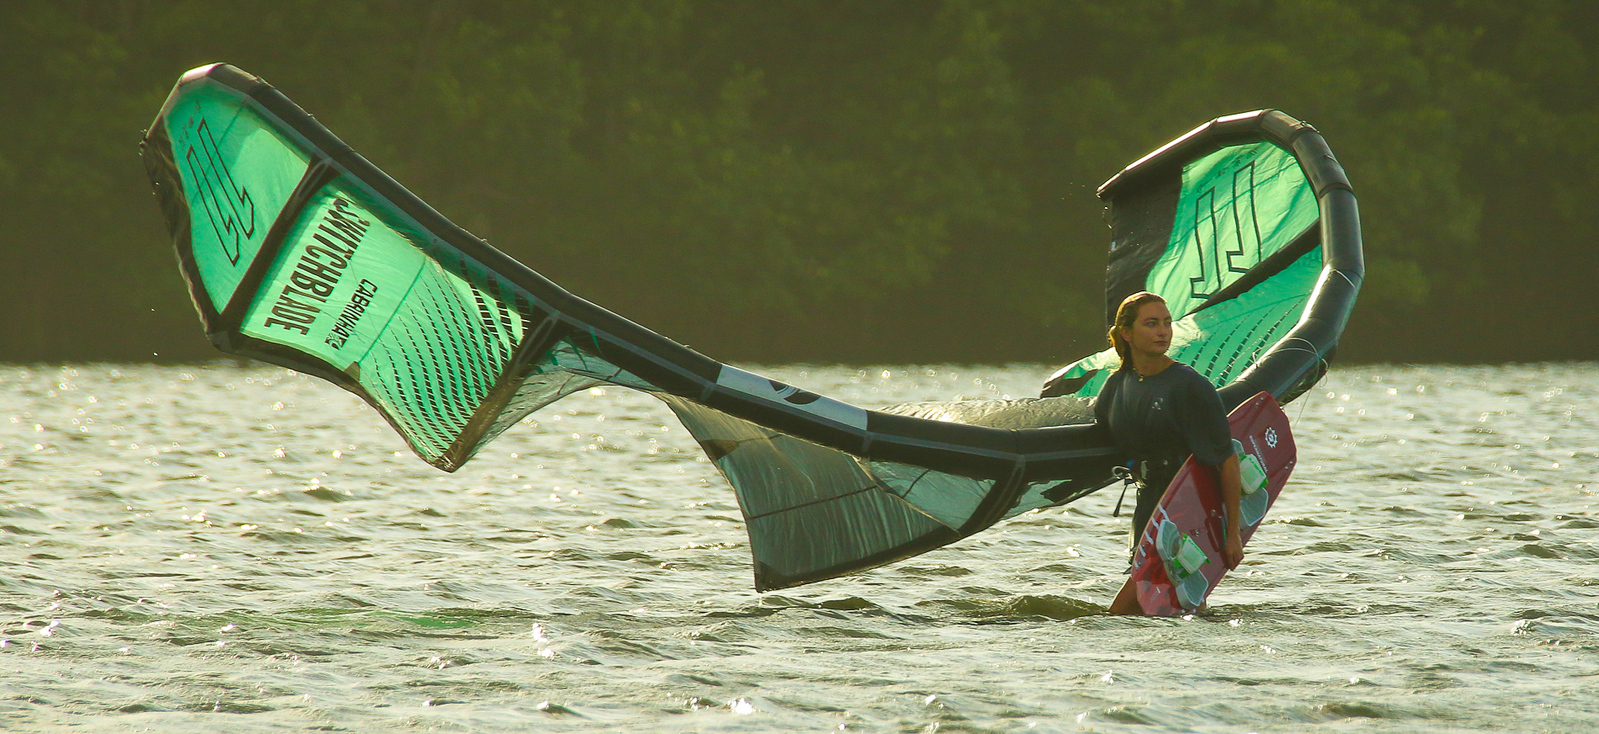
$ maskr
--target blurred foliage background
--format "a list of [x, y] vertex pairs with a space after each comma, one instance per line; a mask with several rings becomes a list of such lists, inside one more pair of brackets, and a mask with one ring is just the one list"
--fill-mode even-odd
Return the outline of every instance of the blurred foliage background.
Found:
[[1361, 200], [1369, 277], [1341, 351], [1343, 360], [1493, 362], [1599, 358], [1596, 226], [1599, 222], [1599, 3], [1577, 0], [557, 0], [522, 2], [39, 0], [0, 5], [0, 361], [197, 360], [215, 357], [199, 331], [138, 156], [137, 142], [180, 73], [221, 60], [262, 76], [445, 215], [576, 293], [722, 360], [841, 362], [1064, 362], [1100, 348], [1106, 228], [1094, 188], [1135, 158], [1218, 115], [1270, 106], [1317, 125], [1345, 166]]

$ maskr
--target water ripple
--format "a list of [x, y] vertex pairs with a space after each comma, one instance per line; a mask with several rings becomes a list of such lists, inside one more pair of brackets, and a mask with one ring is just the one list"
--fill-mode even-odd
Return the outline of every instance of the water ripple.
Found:
[[[1492, 367], [1376, 367], [1336, 370], [1290, 410], [1302, 455], [1292, 483], [1204, 615], [1170, 619], [1116, 618], [1101, 613], [1124, 578], [1126, 517], [1111, 517], [1109, 494], [1023, 516], [944, 549], [849, 578], [759, 596], [752, 591], [747, 544], [733, 495], [660, 403], [622, 389], [580, 394], [509, 431], [458, 474], [440, 474], [414, 458], [378, 415], [349, 394], [287, 370], [218, 365], [0, 366], [0, 593], [1, 729], [144, 727], [159, 731], [460, 729], [467, 730], [1221, 731], [1356, 728], [1364, 731], [1591, 730], [1598, 711], [1599, 513], [1599, 367], [1583, 364]], [[796, 365], [761, 370], [794, 384], [870, 406], [992, 392], [1029, 395], [1050, 369], [1032, 365], [856, 368]]]

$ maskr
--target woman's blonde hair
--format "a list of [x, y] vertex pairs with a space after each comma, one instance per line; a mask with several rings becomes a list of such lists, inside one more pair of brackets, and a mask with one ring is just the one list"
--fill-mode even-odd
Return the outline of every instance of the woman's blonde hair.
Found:
[[1123, 329], [1133, 327], [1141, 307], [1149, 303], [1166, 303], [1163, 297], [1154, 293], [1143, 291], [1128, 296], [1120, 303], [1114, 320], [1107, 334], [1110, 345], [1114, 348], [1121, 360], [1121, 366], [1117, 369], [1128, 369], [1131, 365], [1130, 344], [1118, 334]]

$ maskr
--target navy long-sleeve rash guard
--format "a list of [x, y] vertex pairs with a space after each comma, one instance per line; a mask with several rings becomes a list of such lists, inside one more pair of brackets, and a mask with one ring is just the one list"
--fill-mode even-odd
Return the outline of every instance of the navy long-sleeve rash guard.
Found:
[[1227, 416], [1216, 390], [1205, 378], [1186, 364], [1176, 362], [1157, 374], [1142, 377], [1133, 369], [1118, 370], [1107, 379], [1095, 408], [1096, 421], [1109, 428], [1120, 449], [1135, 461], [1144, 462], [1143, 484], [1138, 494], [1132, 529], [1134, 545], [1174, 475], [1189, 454], [1210, 467], [1217, 468], [1233, 455], [1232, 438]]
[[1178, 361], [1157, 374], [1142, 377], [1132, 369], [1119, 370], [1109, 377], [1095, 408], [1097, 420], [1110, 429], [1119, 447], [1136, 460], [1181, 459], [1192, 453], [1201, 463], [1217, 467], [1233, 454], [1229, 423], [1216, 389], [1199, 372]]

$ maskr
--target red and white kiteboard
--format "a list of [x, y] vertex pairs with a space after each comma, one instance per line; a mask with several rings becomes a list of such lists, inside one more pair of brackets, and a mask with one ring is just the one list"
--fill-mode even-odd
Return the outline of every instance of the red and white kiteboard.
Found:
[[[1176, 474], [1147, 525], [1134, 553], [1132, 573], [1108, 611], [1112, 613], [1168, 616], [1193, 612], [1201, 606], [1228, 570], [1224, 558], [1225, 511], [1216, 473], [1190, 457]], [[1240, 529], [1246, 545], [1280, 493], [1296, 462], [1296, 452], [1287, 417], [1271, 395], [1262, 391], [1236, 408], [1228, 417], [1239, 459], [1242, 484]]]

